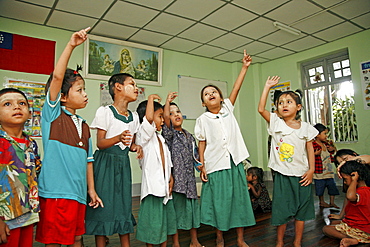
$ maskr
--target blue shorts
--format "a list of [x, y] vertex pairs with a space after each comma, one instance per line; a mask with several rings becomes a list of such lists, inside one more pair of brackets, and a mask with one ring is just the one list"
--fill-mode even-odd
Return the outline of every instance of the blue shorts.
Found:
[[336, 186], [335, 182], [333, 178], [329, 178], [325, 179], [314, 179], [316, 194], [316, 196], [323, 196], [326, 186], [328, 189], [328, 194], [331, 196], [339, 195], [339, 191]]

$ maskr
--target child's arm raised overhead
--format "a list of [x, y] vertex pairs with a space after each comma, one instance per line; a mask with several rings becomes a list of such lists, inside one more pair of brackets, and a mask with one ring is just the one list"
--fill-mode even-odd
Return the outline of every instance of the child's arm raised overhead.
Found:
[[268, 96], [270, 88], [277, 84], [279, 81], [280, 77], [278, 76], [272, 76], [270, 79], [270, 76], [269, 76], [266, 82], [260, 99], [258, 107], [258, 111], [263, 118], [268, 122], [270, 122], [270, 113], [269, 111], [265, 109]]
[[50, 85], [49, 92], [50, 99], [51, 101], [55, 101], [61, 89], [62, 84], [64, 77], [65, 72], [71, 55], [75, 47], [83, 43], [87, 38], [87, 33], [90, 29], [90, 27], [83, 29], [78, 32], [73, 33], [70, 39], [60, 57], [54, 69], [53, 73], [53, 77]]
[[235, 82], [232, 90], [229, 96], [229, 99], [234, 106], [234, 104], [235, 102], [243, 82], [248, 69], [252, 61], [252, 59], [249, 54], [246, 53], [246, 50], [244, 50], [244, 56], [242, 60], [243, 64], [243, 65], [239, 74], [238, 77]]
[[351, 173], [351, 182], [348, 188], [346, 194], [346, 199], [347, 197], [348, 201], [352, 201], [352, 202], [357, 200], [357, 195], [356, 191], [358, 182], [359, 175], [357, 171]]
[[159, 103], [161, 99], [162, 98], [158, 95], [156, 94], [153, 94], [149, 95], [147, 104], [145, 118], [146, 116], [147, 121], [151, 124], [154, 120], [154, 100], [157, 99]]
[[178, 92], [170, 92], [167, 97], [166, 102], [164, 106], [164, 110], [163, 114], [164, 120], [165, 125], [169, 128], [171, 124], [170, 115], [170, 103], [178, 96], [177, 93]]

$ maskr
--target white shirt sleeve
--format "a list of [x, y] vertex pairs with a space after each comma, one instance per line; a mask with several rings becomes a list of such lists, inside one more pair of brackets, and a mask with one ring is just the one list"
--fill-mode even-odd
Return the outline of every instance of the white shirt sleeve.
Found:
[[202, 123], [202, 115], [196, 119], [196, 122], [194, 132], [195, 137], [200, 141], [204, 141], [206, 140], [204, 127]]
[[91, 129], [101, 129], [107, 131], [109, 123], [108, 122], [110, 118], [109, 119], [107, 108], [110, 112], [110, 109], [103, 106], [102, 106], [97, 109], [95, 117], [93, 120], [90, 126]]

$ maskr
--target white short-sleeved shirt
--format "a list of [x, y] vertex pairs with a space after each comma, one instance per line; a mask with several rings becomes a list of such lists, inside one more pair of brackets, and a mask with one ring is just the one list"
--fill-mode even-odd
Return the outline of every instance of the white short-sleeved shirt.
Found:
[[[140, 125], [139, 120], [138, 114], [132, 111], [128, 117], [118, 114], [118, 112], [113, 105], [108, 106], [103, 106], [99, 107], [97, 111], [94, 119], [90, 127], [92, 129], [101, 129], [106, 131], [106, 139], [108, 139], [117, 136], [128, 129], [133, 136], [138, 130]], [[123, 150], [130, 146], [126, 146], [121, 142], [114, 144], [117, 145]], [[131, 120], [132, 115], [132, 122]]]
[[207, 173], [211, 173], [217, 171], [231, 168], [230, 163], [230, 154], [236, 166], [240, 163], [240, 162], [249, 157], [249, 154], [240, 130], [239, 126], [233, 113], [234, 107], [229, 99], [225, 99], [219, 114], [214, 114], [210, 112], [206, 112], [197, 118], [194, 132], [196, 137], [200, 141], [206, 141], [206, 147], [204, 155], [204, 163]]
[[[144, 156], [139, 162], [142, 170], [141, 199], [142, 200], [148, 195], [153, 195], [159, 197], [164, 197], [163, 203], [166, 204], [171, 197], [169, 191], [169, 184], [172, 164], [170, 152], [163, 136], [159, 134], [156, 130], [155, 123], [150, 124], [144, 116], [143, 121], [139, 128], [136, 138], [136, 144], [141, 145], [143, 150]], [[161, 141], [165, 160], [165, 169], [163, 169], [160, 148], [159, 141]]]
[[316, 137], [320, 133], [312, 126], [305, 122], [301, 122], [301, 126], [300, 129], [294, 129], [290, 127], [280, 118], [275, 113], [271, 113], [270, 118], [270, 122], [268, 128], [268, 133], [272, 136], [271, 141], [270, 158], [268, 167], [284, 175], [300, 177], [309, 170], [309, 166], [307, 154], [306, 143]]

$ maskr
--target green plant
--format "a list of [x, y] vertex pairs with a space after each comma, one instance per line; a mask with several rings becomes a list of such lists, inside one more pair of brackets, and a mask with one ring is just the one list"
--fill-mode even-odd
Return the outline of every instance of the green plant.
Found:
[[332, 105], [332, 109], [334, 122], [334, 134], [336, 142], [348, 142], [357, 141], [358, 139], [357, 125], [356, 118], [354, 101], [354, 97], [353, 96], [349, 97], [344, 98], [346, 99], [335, 98]]

